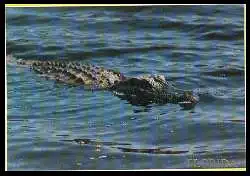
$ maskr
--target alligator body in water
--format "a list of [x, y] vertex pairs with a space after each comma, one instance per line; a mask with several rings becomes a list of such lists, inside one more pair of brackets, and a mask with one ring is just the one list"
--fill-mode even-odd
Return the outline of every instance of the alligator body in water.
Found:
[[198, 100], [190, 91], [185, 91], [178, 89], [170, 84], [163, 75], [144, 75], [136, 77], [126, 77], [121, 73], [117, 71], [106, 69], [92, 65], [84, 65], [77, 62], [65, 61], [49, 61], [29, 60], [25, 60], [19, 59], [15, 61], [21, 65], [28, 66], [37, 73], [41, 74], [46, 77], [62, 82], [72, 84], [82, 84], [85, 88], [89, 88], [92, 90], [107, 90], [112, 91], [114, 95], [126, 100], [130, 103], [136, 105], [147, 105], [153, 103], [162, 104], [169, 103], [178, 104], [183, 107], [188, 109], [192, 108], [197, 104]]

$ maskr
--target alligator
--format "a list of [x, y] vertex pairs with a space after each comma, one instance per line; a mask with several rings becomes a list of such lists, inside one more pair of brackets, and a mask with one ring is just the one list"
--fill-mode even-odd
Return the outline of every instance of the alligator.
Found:
[[122, 99], [126, 100], [133, 105], [143, 105], [145, 106], [153, 103], [158, 104], [164, 104], [168, 103], [177, 104], [186, 109], [192, 108], [196, 105], [198, 101], [197, 97], [193, 95], [191, 91], [186, 91], [179, 89], [172, 85], [165, 79], [164, 75], [142, 75], [135, 77], [128, 77], [117, 71], [110, 69], [106, 69], [95, 65], [87, 64], [83, 64], [78, 62], [68, 61], [47, 61], [35, 60], [19, 59], [15, 61], [18, 65], [29, 66], [32, 70], [46, 77], [57, 81], [75, 85], [84, 85], [84, 88], [94, 90], [105, 90], [112, 91], [114, 95]]

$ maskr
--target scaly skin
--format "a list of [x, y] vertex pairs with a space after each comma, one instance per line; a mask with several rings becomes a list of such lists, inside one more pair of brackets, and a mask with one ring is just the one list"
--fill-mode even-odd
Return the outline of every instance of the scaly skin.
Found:
[[119, 72], [112, 70], [106, 69], [92, 65], [83, 65], [76, 62], [52, 61], [19, 60], [16, 60], [18, 64], [30, 66], [31, 69], [49, 78], [59, 81], [71, 84], [83, 84], [85, 87], [93, 89], [101, 89], [108, 90], [112, 91], [115, 95], [121, 98], [126, 100], [132, 104], [141, 105], [147, 105], [153, 103], [163, 104], [166, 103], [180, 104], [183, 108], [193, 108], [198, 101], [197, 98], [193, 96], [191, 92], [183, 91], [181, 92], [176, 88], [170, 85], [163, 75], [145, 75], [133, 78], [125, 77]]
[[82, 84], [86, 87], [90, 88], [103, 89], [107, 89], [115, 83], [120, 81], [126, 79], [121, 73], [110, 70], [104, 69], [104, 68], [91, 65], [83, 65], [76, 62], [53, 61], [36, 61], [30, 60], [26, 61], [22, 60], [18, 60], [18, 64], [24, 65], [28, 65], [32, 68], [31, 69], [40, 74], [42, 74], [49, 78], [54, 79], [58, 81], [73, 84]]
[[164, 76], [162, 75], [144, 75], [136, 78], [129, 78], [114, 85], [110, 88], [114, 93], [117, 96], [128, 101], [132, 104], [138, 105], [146, 105], [152, 103], [163, 104], [167, 103], [178, 104], [185, 108], [191, 108], [195, 106], [195, 105], [198, 101], [196, 97], [192, 95], [192, 93], [187, 91], [183, 91], [174, 87], [167, 81], [166, 81]]

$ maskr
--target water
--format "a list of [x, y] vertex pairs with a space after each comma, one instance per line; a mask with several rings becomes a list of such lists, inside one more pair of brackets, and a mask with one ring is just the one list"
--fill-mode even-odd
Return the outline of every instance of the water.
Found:
[[49, 60], [58, 59], [72, 60], [118, 70], [128, 76], [137, 76], [143, 74], [162, 74], [176, 86], [183, 89], [192, 90], [199, 95], [200, 101], [193, 110], [182, 110], [180, 106], [173, 104], [157, 105], [153, 104], [148, 107], [134, 106], [106, 91], [85, 91], [82, 86], [72, 86], [45, 79], [25, 68], [14, 65], [7, 65], [7, 153], [7, 170], [18, 170], [105, 169], [152, 169], [245, 167], [245, 96], [244, 73], [244, 7], [239, 5], [229, 6], [174, 6], [152, 7], [101, 7], [61, 8], [6, 8], [6, 35], [7, 54], [11, 54], [17, 58]]

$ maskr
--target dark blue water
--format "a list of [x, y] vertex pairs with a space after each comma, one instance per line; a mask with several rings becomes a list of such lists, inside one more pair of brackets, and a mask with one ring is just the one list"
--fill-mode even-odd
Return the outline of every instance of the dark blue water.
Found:
[[239, 5], [229, 6], [217, 6], [173, 6], [151, 7], [110, 7], [52, 8], [6, 8], [6, 36], [7, 54], [12, 54], [15, 58], [48, 60], [61, 59], [72, 60], [84, 63], [89, 63], [120, 71], [128, 76], [136, 76], [144, 74], [162, 74], [177, 87], [197, 92], [200, 100], [193, 110], [182, 110], [180, 106], [173, 104], [158, 105], [153, 104], [148, 107], [134, 106], [106, 91], [85, 91], [82, 86], [72, 86], [45, 79], [28, 69], [14, 65], [7, 65], [7, 156], [7, 170], [87, 169], [151, 169], [245, 167], [245, 109], [244, 42], [244, 7]]

